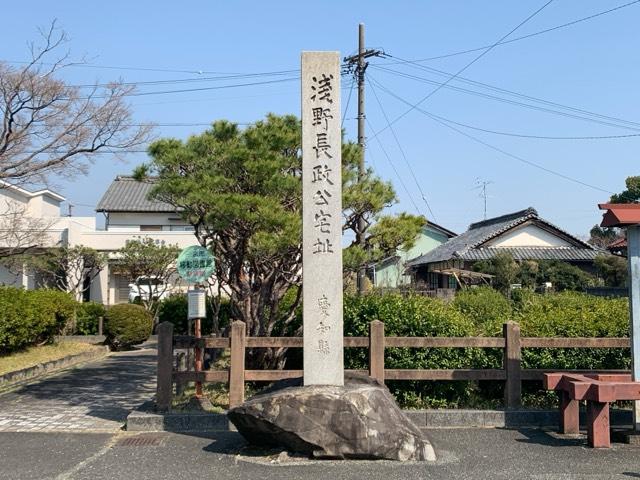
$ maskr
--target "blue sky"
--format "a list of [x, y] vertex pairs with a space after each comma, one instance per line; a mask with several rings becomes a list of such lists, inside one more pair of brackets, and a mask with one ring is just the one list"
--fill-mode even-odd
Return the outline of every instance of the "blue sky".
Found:
[[[589, 140], [579, 139], [547, 140], [499, 135], [452, 125], [477, 141], [438, 123], [414, 109], [392, 125], [403, 150], [398, 148], [390, 128], [373, 137], [388, 124], [373, 91], [391, 121], [409, 109], [397, 97], [413, 105], [436, 87], [429, 83], [447, 80], [414, 64], [393, 62], [428, 58], [495, 43], [546, 1], [344, 1], [304, 2], [298, 1], [244, 2], [166, 1], [56, 2], [36, 0], [28, 2], [12, 2], [2, 10], [7, 21], [0, 30], [0, 59], [14, 63], [28, 58], [27, 42], [36, 38], [36, 28], [56, 19], [69, 34], [72, 59], [87, 55], [93, 65], [125, 68], [69, 68], [60, 75], [72, 83], [114, 80], [143, 81], [201, 78], [227, 73], [257, 73], [298, 69], [301, 50], [339, 50], [343, 56], [356, 52], [358, 22], [366, 23], [368, 47], [382, 48], [394, 57], [372, 60], [368, 73], [374, 86], [367, 89], [367, 115], [370, 123], [367, 162], [380, 176], [393, 182], [400, 200], [393, 210], [420, 213], [457, 232], [483, 217], [483, 201], [474, 187], [477, 181], [488, 181], [488, 216], [492, 216], [534, 206], [544, 217], [575, 234], [584, 235], [601, 218], [596, 205], [623, 188], [626, 176], [640, 174], [637, 153], [640, 137]], [[565, 28], [493, 48], [462, 73], [461, 77], [540, 99], [631, 122], [638, 121], [640, 67], [637, 60], [637, 26], [640, 20], [640, 2], [626, 8]], [[420, 105], [430, 113], [476, 128], [526, 135], [561, 137], [612, 136], [640, 133], [640, 127], [615, 121], [616, 127], [568, 117], [576, 112], [455, 80]], [[299, 83], [295, 81], [206, 91], [131, 97], [136, 121], [162, 123], [206, 123], [223, 118], [243, 123], [261, 119], [267, 112], [299, 114]], [[145, 160], [144, 153], [130, 153], [124, 162], [100, 154], [88, 177], [56, 182], [59, 191], [75, 205], [74, 213], [88, 216], [111, 180]], [[508, 38], [517, 37], [563, 24], [628, 2], [621, 0], [555, 0]], [[422, 66], [455, 73], [483, 52], [477, 52], [421, 62]], [[241, 83], [237, 80], [144, 86], [138, 91], [148, 92]], [[203, 126], [157, 127], [155, 136], [184, 138], [207, 128]], [[348, 139], [355, 139], [355, 90], [344, 122]], [[348, 96], [350, 80], [343, 78], [343, 106]], [[593, 187], [589, 187], [544, 170], [550, 170]], [[525, 103], [536, 108], [508, 103], [503, 99]], [[428, 212], [423, 193], [434, 214]]]

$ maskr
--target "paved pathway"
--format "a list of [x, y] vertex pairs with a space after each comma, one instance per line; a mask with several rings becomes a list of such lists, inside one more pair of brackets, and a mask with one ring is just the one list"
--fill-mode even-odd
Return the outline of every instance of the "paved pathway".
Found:
[[0, 432], [69, 431], [86, 431], [113, 432], [121, 429], [129, 412], [136, 407], [153, 396], [155, 392], [155, 370], [156, 354], [155, 345], [149, 344], [148, 348], [127, 352], [118, 352], [98, 361], [44, 379], [8, 393], [0, 395]]

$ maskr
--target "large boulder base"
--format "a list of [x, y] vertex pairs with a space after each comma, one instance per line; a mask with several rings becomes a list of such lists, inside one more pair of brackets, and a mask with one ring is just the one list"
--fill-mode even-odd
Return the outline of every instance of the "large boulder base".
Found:
[[387, 389], [371, 378], [349, 380], [345, 386], [303, 386], [271, 389], [228, 411], [228, 418], [249, 443], [256, 445], [283, 447], [291, 451], [310, 455], [319, 458], [387, 459], [404, 461], [409, 460], [436, 460], [433, 447], [416, 426], [404, 415]]

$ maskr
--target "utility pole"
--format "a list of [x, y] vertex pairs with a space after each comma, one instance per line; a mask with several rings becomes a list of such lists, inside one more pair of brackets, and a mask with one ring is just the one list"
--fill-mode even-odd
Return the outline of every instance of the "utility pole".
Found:
[[[358, 54], [343, 58], [348, 70], [353, 73], [358, 85], [358, 113], [357, 117], [358, 137], [358, 144], [360, 148], [360, 156], [358, 168], [358, 182], [362, 181], [365, 174], [365, 149], [366, 145], [365, 128], [366, 115], [365, 114], [365, 72], [368, 65], [367, 58], [384, 55], [383, 50], [371, 49], [367, 50], [365, 47], [365, 27], [363, 23], [359, 23], [359, 43]], [[365, 240], [365, 232], [367, 228], [366, 222], [363, 216], [359, 215], [357, 224], [356, 241], [364, 250]], [[357, 287], [359, 293], [364, 293], [366, 269], [362, 266], [357, 273]]]

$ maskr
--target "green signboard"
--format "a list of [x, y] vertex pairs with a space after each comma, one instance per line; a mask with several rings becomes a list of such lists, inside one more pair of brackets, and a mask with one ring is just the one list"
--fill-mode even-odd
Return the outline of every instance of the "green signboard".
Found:
[[207, 249], [201, 246], [190, 246], [181, 251], [177, 261], [178, 274], [186, 281], [190, 283], [201, 283], [206, 281], [213, 274], [215, 265], [213, 256]]

